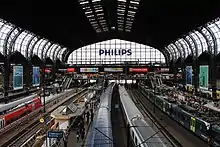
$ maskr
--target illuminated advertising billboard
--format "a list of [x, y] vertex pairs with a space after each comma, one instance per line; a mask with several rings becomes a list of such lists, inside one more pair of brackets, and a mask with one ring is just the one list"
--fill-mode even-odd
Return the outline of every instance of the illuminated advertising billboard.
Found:
[[192, 85], [192, 66], [186, 66], [186, 84], [188, 85]]
[[107, 72], [123, 72], [123, 68], [104, 68], [104, 71]]
[[129, 68], [129, 72], [133, 72], [144, 73], [148, 72], [148, 68]]
[[71, 73], [75, 72], [75, 68], [67, 68], [67, 72], [70, 73]]
[[207, 65], [201, 65], [200, 67], [199, 80], [200, 88], [208, 89], [209, 75], [209, 66]]
[[86, 72], [84, 73], [88, 72], [87, 73], [95, 72], [99, 72], [99, 69], [97, 68], [80, 68], [80, 72]]
[[13, 89], [16, 90], [24, 88], [23, 87], [23, 66], [13, 66]]
[[40, 71], [39, 67], [33, 67], [33, 76], [32, 83], [33, 81], [33, 86], [39, 86], [40, 84]]

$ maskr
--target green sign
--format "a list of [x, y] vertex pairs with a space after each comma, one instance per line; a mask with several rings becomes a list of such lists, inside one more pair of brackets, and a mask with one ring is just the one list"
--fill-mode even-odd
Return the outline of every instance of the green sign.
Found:
[[208, 88], [209, 76], [209, 69], [208, 65], [202, 65], [204, 66], [200, 66], [200, 72], [199, 76], [200, 80], [199, 79], [200, 87], [201, 88], [206, 88], [207, 89]]

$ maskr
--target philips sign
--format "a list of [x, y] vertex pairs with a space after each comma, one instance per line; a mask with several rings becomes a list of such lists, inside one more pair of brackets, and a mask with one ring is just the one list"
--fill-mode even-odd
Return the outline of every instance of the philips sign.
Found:
[[129, 56], [133, 54], [132, 53], [131, 49], [100, 49], [99, 52], [100, 57], [102, 55], [108, 56], [106, 55], [111, 56], [117, 56], [117, 55], [121, 56], [125, 55]]

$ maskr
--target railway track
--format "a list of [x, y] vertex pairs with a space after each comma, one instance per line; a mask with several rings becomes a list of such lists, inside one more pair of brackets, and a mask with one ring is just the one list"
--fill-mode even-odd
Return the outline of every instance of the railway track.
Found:
[[147, 104], [146, 106], [146, 98], [137, 90], [132, 90], [128, 92], [130, 93], [129, 94], [136, 105], [139, 109], [142, 114], [147, 118], [149, 118], [152, 123], [153, 124], [158, 128], [160, 128], [160, 130], [159, 130], [167, 140], [171, 143], [173, 147], [183, 147], [169, 132], [164, 128], [167, 126], [162, 125], [155, 117], [149, 109]]
[[165, 129], [164, 127], [165, 134], [169, 135], [170, 137], [174, 136], [172, 137], [179, 142], [182, 146], [191, 147], [206, 147], [208, 146], [207, 143], [197, 137], [183, 127], [177, 123], [172, 119], [155, 106], [154, 108], [154, 104], [150, 101], [148, 100], [147, 96], [142, 94], [138, 89], [134, 89], [131, 91], [138, 94], [138, 98], [136, 99], [139, 99], [143, 106], [155, 120], [161, 124], [165, 125], [166, 127]]
[[[17, 132], [16, 134], [11, 136], [9, 139], [5, 140], [0, 140], [0, 146], [3, 147], [16, 147], [20, 146], [25, 143], [28, 139], [34, 135], [44, 134], [45, 133], [44, 129], [41, 128], [42, 124], [39, 121], [40, 117], [43, 117], [45, 120], [46, 126], [49, 127], [47, 123], [51, 121], [50, 114], [53, 111], [58, 107], [61, 105], [65, 105], [77, 99], [77, 97], [81, 97], [81, 96], [86, 94], [87, 92], [84, 88], [83, 90], [76, 94], [73, 94], [67, 97], [62, 97], [63, 100], [59, 101], [61, 102], [56, 102], [55, 101], [56, 105], [53, 105], [46, 113], [39, 116], [29, 123], [29, 125], [25, 126], [26, 127], [18, 131]], [[19, 126], [22, 127], [24, 126]], [[4, 137], [3, 135], [2, 138]]]

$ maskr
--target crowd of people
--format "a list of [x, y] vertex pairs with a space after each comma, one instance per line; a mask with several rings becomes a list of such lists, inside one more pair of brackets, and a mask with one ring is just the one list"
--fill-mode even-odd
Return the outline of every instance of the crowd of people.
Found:
[[80, 142], [80, 140], [83, 141], [85, 137], [86, 133], [85, 127], [86, 125], [84, 124], [88, 124], [87, 125], [91, 122], [93, 121], [94, 114], [93, 110], [94, 112], [93, 108], [94, 109], [90, 104], [90, 106], [88, 105], [87, 104], [86, 109], [82, 116], [80, 116], [80, 120], [77, 126], [76, 136], [77, 142]]

